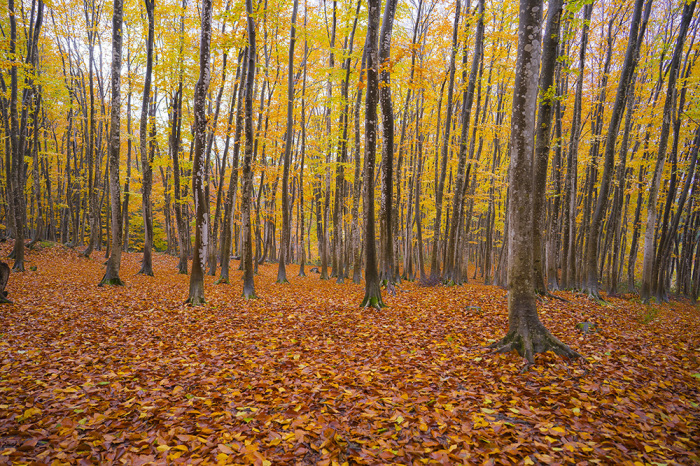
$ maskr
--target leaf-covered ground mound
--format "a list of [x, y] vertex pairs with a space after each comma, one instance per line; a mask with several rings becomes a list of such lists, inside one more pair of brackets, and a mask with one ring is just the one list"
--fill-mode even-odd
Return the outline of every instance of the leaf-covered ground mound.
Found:
[[[406, 282], [397, 287], [396, 296], [384, 296], [389, 307], [380, 311], [359, 308], [364, 286], [321, 281], [316, 273], [299, 279], [297, 265], [288, 266], [289, 285], [275, 285], [276, 265], [262, 266], [256, 280], [257, 301], [241, 300], [241, 274], [233, 264], [232, 285], [214, 285], [214, 277], [206, 276], [206, 306], [194, 308], [182, 305], [188, 291], [188, 277], [176, 274], [176, 259], [162, 254], [154, 257], [155, 278], [138, 275], [140, 254], [125, 254], [121, 275], [126, 287], [96, 287], [103, 272], [103, 252], [86, 259], [59, 245], [28, 253], [27, 273], [11, 275], [8, 290], [15, 304], [0, 306], [0, 463], [73, 464], [234, 464], [523, 463], [697, 463], [700, 446], [700, 312], [687, 302], [648, 307], [632, 299], [612, 299], [603, 307], [579, 295], [561, 293], [570, 303], [551, 300], [540, 303], [541, 319], [553, 333], [587, 358], [586, 364], [568, 364], [550, 355], [539, 355], [534, 369], [520, 375], [523, 361], [515, 354], [491, 355], [483, 348], [506, 333], [507, 314], [505, 290], [476, 284], [427, 288]], [[583, 334], [575, 326], [583, 321], [595, 323], [597, 331]]]

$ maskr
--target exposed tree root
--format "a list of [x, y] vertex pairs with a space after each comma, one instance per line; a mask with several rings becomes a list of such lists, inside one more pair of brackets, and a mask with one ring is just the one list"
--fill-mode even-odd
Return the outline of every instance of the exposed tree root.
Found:
[[515, 351], [527, 361], [528, 366], [534, 364], [534, 358], [535, 354], [551, 351], [563, 358], [571, 360], [582, 358], [580, 354], [573, 350], [553, 336], [541, 323], [529, 325], [521, 325], [516, 331], [511, 331], [502, 339], [492, 344], [487, 348], [492, 349], [492, 353], [506, 353], [511, 351]]
[[206, 302], [204, 298], [205, 297], [198, 296], [196, 297], [188, 298], [185, 302], [185, 304], [188, 304], [193, 306], [197, 306], [204, 305]]
[[385, 305], [381, 299], [382, 298], [370, 297], [365, 297], [360, 306], [362, 308], [373, 308], [377, 310], [381, 310], [382, 307], [385, 307]]
[[555, 299], [561, 301], [561, 302], [570, 303], [570, 301], [562, 297], [556, 295], [547, 290], [545, 291], [536, 291], [537, 297], [543, 299], [545, 298], [550, 299]]
[[106, 285], [113, 286], [124, 286], [124, 282], [118, 277], [110, 278], [105, 275], [105, 276], [98, 285], [99, 286], [101, 287]]

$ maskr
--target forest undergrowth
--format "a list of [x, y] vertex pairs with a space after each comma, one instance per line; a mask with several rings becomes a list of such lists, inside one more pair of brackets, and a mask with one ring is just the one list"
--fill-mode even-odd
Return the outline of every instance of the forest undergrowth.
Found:
[[[0, 306], [0, 464], [300, 464], [456, 464], [540, 464], [590, 462], [606, 464], [700, 463], [700, 309], [686, 301], [647, 306], [631, 295], [599, 305], [581, 294], [557, 293], [569, 302], [552, 299], [539, 302], [540, 318], [551, 332], [586, 358], [585, 362], [568, 363], [550, 354], [537, 356], [536, 365], [522, 375], [523, 360], [515, 354], [491, 355], [485, 347], [505, 334], [508, 320], [505, 289], [473, 283], [451, 287], [425, 287], [406, 282], [396, 286], [396, 296], [384, 294], [385, 310], [360, 309], [364, 286], [319, 280], [318, 273], [298, 278], [296, 264], [287, 267], [290, 284], [275, 285], [277, 265], [263, 265], [255, 279], [257, 300], [241, 299], [242, 283], [237, 261], [232, 263], [231, 285], [214, 285], [215, 277], [205, 276], [206, 306], [186, 307], [188, 276], [177, 274], [177, 258], [161, 254], [154, 255], [154, 277], [138, 275], [141, 254], [125, 253], [121, 265], [125, 287], [97, 287], [104, 270], [104, 253], [97, 251], [89, 260], [62, 246], [45, 244], [27, 255], [27, 273], [12, 273], [7, 289], [14, 303]], [[596, 324], [583, 334], [581, 322]], [[11, 246], [3, 244], [1, 251], [6, 258]]]

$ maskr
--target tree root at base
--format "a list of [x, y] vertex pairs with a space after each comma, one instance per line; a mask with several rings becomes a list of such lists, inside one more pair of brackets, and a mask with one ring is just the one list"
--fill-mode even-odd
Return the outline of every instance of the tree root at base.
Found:
[[561, 301], [561, 302], [570, 303], [570, 301], [562, 297], [558, 296], [554, 294], [551, 291], [547, 290], [545, 291], [536, 291], [536, 295], [541, 299], [547, 298], [550, 299], [555, 299]]
[[123, 281], [118, 277], [112, 278], [108, 278], [105, 276], [98, 285], [99, 286], [101, 287], [106, 285], [113, 286], [123, 286], [125, 285]]
[[534, 358], [535, 354], [550, 351], [567, 360], [571, 360], [582, 358], [580, 354], [561, 342], [542, 326], [537, 328], [535, 332], [531, 331], [519, 332], [521, 331], [511, 331], [502, 339], [488, 346], [492, 353], [504, 353], [515, 351], [528, 362], [526, 368], [535, 363]]
[[373, 296], [365, 296], [360, 306], [362, 308], [373, 308], [380, 311], [382, 307], [386, 307], [382, 300], [381, 296], [377, 297]]
[[205, 305], [206, 304], [206, 300], [202, 297], [194, 297], [192, 298], [188, 298], [185, 302], [184, 304], [195, 306]]

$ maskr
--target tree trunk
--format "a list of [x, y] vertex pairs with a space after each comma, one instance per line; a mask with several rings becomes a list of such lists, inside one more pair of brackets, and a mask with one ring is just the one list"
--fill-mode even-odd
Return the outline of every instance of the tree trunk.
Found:
[[[459, 268], [459, 264], [455, 264], [455, 257], [457, 245], [457, 236], [461, 221], [463, 207], [464, 191], [469, 182], [471, 163], [466, 170], [467, 144], [474, 94], [482, 52], [484, 32], [484, 0], [479, 0], [478, 18], [472, 63], [467, 86], [463, 92], [461, 123], [461, 132], [457, 173], [455, 184], [452, 209], [452, 221], [450, 225], [443, 279], [449, 284], [461, 284], [461, 272]], [[467, 48], [465, 42], [463, 56], [463, 77], [466, 81]], [[475, 118], [475, 128], [478, 118], [478, 109]]]
[[139, 273], [146, 275], [153, 276], [152, 259], [153, 237], [153, 221], [151, 196], [153, 175], [152, 174], [152, 153], [149, 157], [148, 144], [148, 113], [150, 102], [151, 82], [153, 63], [154, 25], [154, 6], [155, 0], [144, 0], [148, 18], [147, 56], [143, 98], [142, 103], [139, 135], [142, 172], [143, 179], [142, 184], [142, 207], [144, 226], [144, 244], [142, 264]]
[[192, 188], [195, 205], [195, 238], [192, 271], [190, 275], [189, 297], [186, 302], [193, 305], [200, 305], [205, 302], [203, 278], [208, 246], [209, 220], [205, 204], [208, 200], [205, 195], [204, 181], [206, 166], [205, 153], [207, 119], [206, 110], [206, 95], [208, 91], [210, 79], [210, 68], [209, 70], [212, 13], [212, 0], [203, 0], [201, 14], [200, 71], [198, 80], [195, 86], [194, 101], [194, 153], [192, 183]]
[[373, 185], [376, 151], [377, 125], [378, 75], [379, 62], [377, 44], [381, 3], [377, 0], [368, 0], [368, 19], [366, 49], [367, 81], [367, 94], [365, 102], [365, 157], [364, 182], [365, 252], [365, 295], [360, 307], [372, 307], [378, 309], [384, 306], [380, 290], [379, 278], [377, 270], [375, 226], [374, 189]]
[[672, 116], [675, 106], [675, 89], [685, 37], [696, 5], [696, 1], [684, 4], [681, 22], [676, 44], [670, 66], [666, 97], [663, 113], [662, 125], [660, 131], [657, 159], [655, 168], [649, 190], [649, 197], [647, 207], [647, 217], [644, 246], [642, 285], [640, 296], [644, 302], [649, 302], [652, 297], [655, 292], [652, 288], [653, 269], [655, 262], [655, 229], [657, 213], [657, 205], [658, 193], [664, 166]]
[[253, 255], [250, 214], [251, 210], [252, 180], [252, 160], [254, 139], [253, 126], [253, 91], [255, 79], [256, 46], [255, 37], [255, 27], [252, 8], [252, 0], [246, 0], [248, 41], [249, 43], [247, 57], [248, 63], [247, 67], [245, 93], [245, 147], [242, 171], [242, 234], [243, 244], [242, 253], [244, 258], [243, 263], [244, 267], [243, 274], [243, 298], [248, 299], [255, 298], [253, 274]]
[[445, 121], [445, 132], [443, 136], [439, 180], [437, 184], [435, 206], [436, 204], [436, 210], [433, 228], [433, 236], [431, 258], [431, 282], [437, 283], [437, 279], [441, 276], [438, 261], [438, 247], [441, 227], [441, 223], [443, 196], [450, 139], [450, 132], [452, 125], [452, 105], [454, 86], [455, 64], [458, 40], [460, 11], [461, 7], [460, 0], [457, 0], [456, 4], [451, 56], [450, 63], [447, 107]]
[[282, 234], [278, 267], [277, 283], [288, 283], [286, 272], [285, 263], [287, 259], [286, 255], [289, 243], [290, 229], [289, 200], [288, 196], [289, 184], [290, 156], [294, 138], [293, 121], [294, 123], [293, 110], [294, 106], [293, 102], [294, 98], [294, 52], [296, 37], [296, 21], [298, 6], [298, 0], [294, 0], [292, 13], [289, 52], [288, 88], [287, 105], [287, 126], [283, 161], [282, 198]]
[[111, 213], [111, 241], [110, 254], [105, 273], [99, 285], [124, 285], [119, 276], [121, 262], [122, 242], [122, 223], [119, 173], [120, 165], [120, 126], [121, 94], [120, 89], [122, 54], [122, 30], [123, 0], [114, 0], [114, 5], [112, 31], [112, 56], [111, 79], [112, 96], [109, 147], [109, 181]]
[[579, 65], [573, 114], [573, 120], [571, 128], [571, 135], [568, 152], [567, 163], [568, 171], [565, 186], [565, 193], [568, 200], [568, 216], [569, 224], [564, 227], [568, 229], [567, 261], [567, 268], [563, 272], [564, 288], [573, 288], [578, 286], [576, 274], [576, 228], [578, 157], [578, 148], [580, 136], [582, 97], [586, 52], [589, 35], [589, 26], [592, 13], [592, 4], [586, 4], [584, 8], [584, 19], [579, 57]]
[[[229, 277], [230, 259], [233, 236], [233, 213], [235, 209], [238, 180], [238, 170], [241, 136], [243, 129], [243, 103], [246, 89], [244, 83], [247, 77], [247, 47], [239, 57], [240, 78], [237, 89], [234, 85], [234, 96], [237, 92], [236, 114], [233, 155], [230, 177], [226, 198], [224, 204], [224, 218], [222, 224], [220, 253], [221, 273], [217, 284], [229, 283]], [[227, 131], [227, 136], [224, 149], [224, 158], [228, 157], [229, 137], [231, 126], [231, 117], [234, 109], [230, 110]], [[260, 192], [257, 199], [259, 204]]]
[[391, 95], [390, 70], [391, 36], [392, 32], [397, 0], [387, 0], [385, 7], [379, 39], [379, 68], [380, 72], [379, 101], [382, 113], [383, 142], [382, 149], [382, 183], [380, 212], [381, 246], [383, 253], [382, 271], [379, 277], [389, 283], [395, 281], [393, 250], [392, 212], [394, 131], [394, 121], [392, 100]]
[[636, 66], [638, 52], [636, 52], [645, 32], [646, 24], [651, 5], [651, 0], [648, 1], [644, 21], [640, 28], [644, 0], [636, 0], [630, 28], [627, 49], [619, 81], [613, 108], [610, 118], [605, 147], [605, 156], [604, 167], [594, 214], [591, 221], [585, 258], [586, 268], [586, 280], [584, 289], [589, 295], [599, 298], [598, 275], [597, 270], [598, 244], [602, 227], [603, 218], [606, 210], [614, 161], [615, 147], [630, 85]]
[[545, 208], [547, 172], [551, 139], [550, 135], [553, 105], [555, 96], [554, 77], [558, 58], [559, 40], [559, 35], [563, 4], [563, 0], [551, 0], [548, 5], [547, 21], [543, 39], [543, 46], [539, 83], [540, 95], [535, 138], [534, 168], [533, 221], [533, 246], [534, 286], [537, 294], [547, 294], [547, 287], [545, 279], [544, 236], [544, 231], [546, 220], [546, 212]]
[[[299, 219], [300, 241], [300, 250], [301, 258], [298, 276], [306, 276], [305, 272], [306, 254], [304, 247], [304, 170], [305, 164], [306, 142], [306, 87], [307, 69], [308, 43], [305, 37], [304, 46], [304, 63], [302, 83], [301, 110], [301, 156], [299, 182], [300, 187], [299, 200]], [[306, 30], [306, 9], [305, 7], [304, 26], [304, 30]]]
[[178, 89], [173, 99], [172, 122], [170, 148], [173, 164], [173, 189], [175, 216], [177, 226], [179, 255], [178, 272], [181, 274], [188, 274], [188, 254], [190, 242], [187, 225], [186, 212], [182, 207], [186, 205], [181, 198], [180, 167], [179, 159], [180, 155], [182, 115], [183, 83], [184, 23], [184, 19], [186, 4], [187, 0], [183, 0], [183, 11], [180, 18], [180, 29], [179, 60], [180, 66], [178, 84]]
[[508, 288], [509, 329], [505, 337], [492, 346], [498, 352], [516, 351], [526, 359], [528, 365], [534, 364], [534, 355], [550, 350], [566, 358], [574, 358], [580, 356], [554, 337], [544, 326], [538, 317], [533, 279], [533, 174], [532, 167], [533, 161], [535, 113], [537, 102], [537, 79], [539, 64], [539, 43], [542, 4], [542, 0], [521, 0], [520, 5], [518, 41], [518, 56], [516, 65], [511, 124], [511, 157], [509, 175], [511, 200], [508, 211], [510, 233], [508, 237], [509, 262], [508, 267]]

